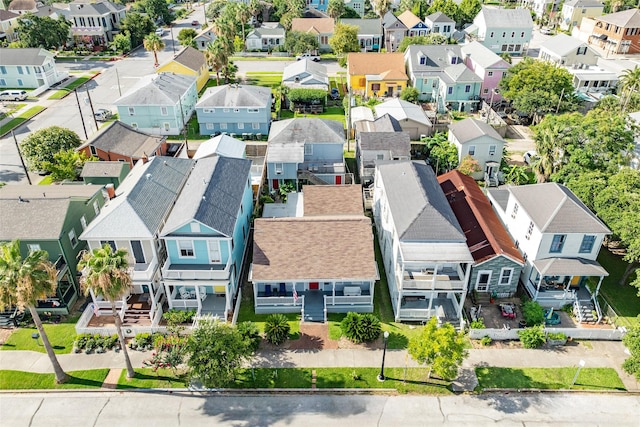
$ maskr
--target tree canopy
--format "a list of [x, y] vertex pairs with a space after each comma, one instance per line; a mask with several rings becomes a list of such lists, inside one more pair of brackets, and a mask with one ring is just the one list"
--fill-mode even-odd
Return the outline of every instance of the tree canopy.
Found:
[[165, 24], [170, 24], [174, 19], [173, 13], [169, 10], [167, 0], [142, 0], [141, 4], [146, 14], [154, 21], [159, 19]]
[[422, 140], [426, 143], [424, 153], [427, 157], [429, 163], [437, 174], [443, 173], [455, 168], [458, 164], [458, 151], [454, 144], [449, 142], [446, 133], [436, 132], [432, 137], [428, 137]]
[[433, 33], [425, 36], [416, 36], [404, 37], [398, 46], [398, 52], [404, 52], [411, 45], [432, 45], [437, 44], [439, 45], [447, 43], [447, 39], [443, 34]]
[[432, 371], [437, 375], [445, 379], [455, 379], [459, 368], [468, 353], [465, 347], [464, 332], [456, 332], [455, 328], [449, 322], [438, 327], [436, 317], [432, 317], [422, 328], [417, 336], [413, 337], [409, 342], [408, 351], [412, 358], [419, 363], [428, 365], [430, 369], [429, 377]]
[[145, 36], [154, 31], [155, 25], [149, 16], [135, 12], [128, 12], [125, 17], [121, 22], [121, 30], [130, 36], [132, 47], [137, 47], [142, 44]]
[[[426, 15], [430, 15], [437, 12], [441, 12], [450, 18], [457, 22], [460, 22], [460, 13], [458, 5], [455, 1], [451, 0], [434, 0], [426, 11]], [[420, 14], [416, 16], [421, 16]]]
[[31, 170], [36, 171], [46, 170], [46, 163], [54, 161], [54, 155], [59, 152], [76, 148], [81, 145], [81, 141], [76, 133], [68, 129], [56, 126], [41, 129], [32, 133], [21, 142], [21, 150]]
[[294, 55], [298, 55], [309, 51], [313, 51], [318, 48], [318, 44], [317, 37], [310, 33], [298, 31], [289, 31], [285, 40], [285, 49], [290, 53]]
[[[55, 182], [66, 180], [74, 181], [79, 179], [80, 173], [84, 164], [85, 163], [90, 160], [84, 152], [79, 152], [74, 149], [67, 149], [54, 154], [52, 162], [45, 162], [44, 166], [46, 171], [50, 172], [52, 180]], [[92, 158], [91, 160], [97, 160], [97, 158]]]
[[195, 38], [196, 38], [198, 33], [192, 28], [183, 28], [178, 34], [177, 38], [179, 42], [182, 46], [190, 46], [196, 49], [196, 42]]
[[350, 52], [360, 52], [360, 47], [357, 36], [358, 32], [358, 27], [346, 24], [339, 23], [334, 26], [334, 34], [329, 39], [329, 44], [334, 52], [338, 57], [338, 61], [341, 66], [346, 66], [346, 54]]
[[62, 15], [57, 20], [47, 16], [37, 16], [29, 13], [21, 16], [18, 20], [17, 32], [19, 33], [19, 42], [21, 47], [32, 48], [40, 47], [51, 50], [55, 50], [65, 45], [69, 37], [69, 30], [71, 26], [71, 22], [66, 20]]

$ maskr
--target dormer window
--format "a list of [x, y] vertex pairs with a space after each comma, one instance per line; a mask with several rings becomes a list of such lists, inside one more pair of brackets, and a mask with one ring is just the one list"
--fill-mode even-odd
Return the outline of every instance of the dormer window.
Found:
[[421, 56], [420, 55], [419, 60], [420, 65], [425, 65], [426, 63], [426, 58], [425, 56]]

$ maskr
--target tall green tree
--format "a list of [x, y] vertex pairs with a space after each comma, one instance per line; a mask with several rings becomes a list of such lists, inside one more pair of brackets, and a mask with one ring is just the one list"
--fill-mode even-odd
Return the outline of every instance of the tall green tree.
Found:
[[182, 28], [178, 34], [177, 38], [179, 42], [182, 46], [190, 46], [194, 48], [197, 48], [196, 41], [197, 33], [194, 29], [190, 28]]
[[260, 0], [251, 0], [248, 4], [249, 11], [252, 17], [257, 20], [257, 18], [262, 11], [263, 7], [263, 6]]
[[425, 36], [414, 36], [404, 37], [398, 46], [398, 52], [405, 52], [407, 48], [411, 45], [441, 45], [447, 43], [447, 39], [444, 35], [436, 33], [432, 33]]
[[216, 74], [216, 85], [220, 86], [220, 74], [228, 62], [229, 58], [227, 48], [221, 38], [217, 38], [212, 42], [208, 43], [205, 52], [205, 58], [209, 66]]
[[391, 9], [392, 5], [392, 1], [390, 0], [371, 0], [371, 4], [376, 13], [380, 19], [383, 19], [387, 12]]
[[59, 152], [77, 148], [81, 145], [81, 141], [78, 135], [74, 132], [68, 129], [56, 126], [41, 129], [32, 133], [21, 142], [21, 150], [31, 170], [36, 171], [46, 170], [46, 164], [54, 161], [54, 155]]
[[360, 52], [360, 47], [357, 36], [358, 32], [358, 27], [351, 25], [339, 23], [334, 26], [334, 33], [328, 40], [330, 46], [338, 58], [339, 63], [343, 68], [346, 64], [346, 54], [350, 52]]
[[450, 324], [446, 323], [438, 327], [436, 317], [432, 317], [421, 329], [418, 335], [409, 340], [408, 353], [419, 363], [427, 365], [429, 369], [428, 379], [432, 372], [444, 379], [454, 379], [462, 363], [468, 352], [465, 348], [465, 341], [463, 332], [456, 332], [455, 328]]
[[627, 105], [625, 105], [629, 101], [633, 94], [637, 95], [640, 91], [640, 67], [636, 66], [634, 69], [630, 69], [624, 70], [618, 84], [620, 97], [622, 98], [623, 108]]
[[122, 327], [122, 321], [116, 307], [116, 303], [131, 292], [132, 282], [127, 251], [122, 249], [114, 250], [108, 243], [92, 251], [85, 251], [81, 253], [78, 265], [79, 270], [86, 269], [82, 278], [82, 283], [86, 294], [92, 291], [94, 295], [101, 297], [110, 303], [121, 350], [124, 355], [128, 378], [132, 378], [135, 374], [128, 353]]
[[[52, 181], [57, 182], [65, 180], [75, 181], [79, 179], [82, 168], [86, 162], [90, 160], [83, 151], [79, 152], [74, 149], [69, 149], [54, 154], [52, 162], [46, 162], [44, 166], [46, 171], [50, 172]], [[96, 157], [91, 160], [98, 160]]]
[[110, 44], [109, 47], [117, 52], [126, 53], [131, 50], [131, 36], [127, 33], [120, 33], [115, 35], [113, 40]]
[[327, 12], [329, 16], [335, 20], [336, 19], [342, 15], [345, 11], [346, 6], [345, 5], [343, 0], [329, 0], [327, 8]]
[[137, 47], [141, 45], [145, 37], [146, 36], [154, 31], [155, 25], [149, 16], [136, 12], [128, 12], [125, 17], [121, 22], [121, 30], [130, 36], [132, 47]]
[[317, 37], [313, 34], [305, 32], [297, 31], [289, 31], [285, 40], [285, 49], [290, 53], [294, 55], [298, 55], [306, 52], [310, 52], [314, 51], [318, 49], [318, 42]]
[[234, 327], [225, 323], [218, 321], [205, 320], [198, 323], [187, 343], [187, 364], [189, 368], [189, 375], [192, 379], [199, 380], [206, 388], [214, 388], [223, 387], [235, 380], [238, 371], [244, 362], [250, 359], [252, 352], [252, 342]]
[[53, 19], [47, 16], [37, 16], [30, 13], [21, 16], [18, 20], [18, 26], [16, 31], [19, 35], [19, 40], [21, 47], [30, 48], [35, 48], [40, 47], [51, 50], [55, 50], [65, 45], [69, 37], [69, 30], [72, 23], [61, 16], [57, 19]]
[[66, 383], [67, 376], [59, 363], [49, 340], [38, 313], [35, 307], [38, 301], [55, 294], [57, 286], [57, 272], [53, 264], [49, 261], [47, 252], [40, 250], [31, 252], [25, 257], [21, 257], [19, 240], [0, 244], [0, 310], [16, 306], [22, 312], [25, 308], [29, 310], [54, 370], [56, 384]]
[[169, 10], [167, 0], [142, 0], [142, 5], [146, 14], [153, 20], [155, 21], [159, 19], [165, 24], [170, 24], [174, 19], [173, 13]]
[[455, 145], [449, 142], [446, 133], [440, 132], [436, 132], [432, 137], [428, 137], [422, 140], [422, 141], [426, 143], [424, 152], [427, 157], [429, 163], [433, 168], [437, 175], [448, 171], [454, 168], [458, 165], [458, 153]]
[[482, 1], [478, 0], [462, 0], [459, 5], [458, 9], [460, 22], [459, 20], [458, 25], [462, 25], [473, 22], [474, 18], [480, 11], [482, 7]]
[[165, 45], [160, 37], [154, 33], [150, 33], [144, 38], [143, 42], [144, 48], [148, 51], [152, 52], [154, 56], [154, 67], [159, 65], [158, 59], [157, 52], [164, 49]]
[[437, 12], [441, 12], [458, 23], [461, 22], [460, 13], [459, 8], [457, 3], [452, 0], [434, 0], [429, 7], [426, 13], [428, 15], [430, 15]]
[[252, 15], [248, 5], [244, 3], [237, 3], [236, 16], [237, 21], [241, 23], [241, 38], [244, 46], [246, 38], [245, 26]]

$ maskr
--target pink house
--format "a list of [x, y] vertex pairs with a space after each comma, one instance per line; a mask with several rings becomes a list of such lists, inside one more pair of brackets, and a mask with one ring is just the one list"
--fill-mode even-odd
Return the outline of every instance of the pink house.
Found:
[[498, 89], [498, 85], [501, 79], [506, 75], [506, 71], [512, 66], [499, 56], [477, 41], [461, 46], [464, 64], [483, 80], [480, 95], [487, 103], [494, 103], [502, 101], [502, 97]]

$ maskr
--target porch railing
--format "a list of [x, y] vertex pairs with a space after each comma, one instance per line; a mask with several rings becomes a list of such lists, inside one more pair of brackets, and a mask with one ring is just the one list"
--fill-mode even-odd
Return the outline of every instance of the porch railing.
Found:
[[283, 306], [298, 305], [302, 305], [304, 296], [299, 296], [297, 304], [293, 297], [255, 297], [255, 306]]
[[465, 287], [465, 284], [463, 280], [435, 279], [435, 286], [433, 279], [411, 279], [403, 278], [402, 287], [405, 290], [458, 290], [462, 291]]
[[205, 269], [198, 270], [196, 269], [190, 269], [186, 267], [183, 269], [171, 269], [170, 267], [172, 263], [170, 259], [167, 259], [162, 268], [162, 273], [165, 280], [224, 280], [229, 278], [229, 264], [225, 265], [224, 269], [213, 270]]
[[325, 295], [324, 298], [325, 302], [325, 306], [338, 305], [372, 305], [373, 301], [371, 296], [337, 296]]
[[173, 308], [181, 308], [185, 309], [192, 308], [198, 308], [198, 300], [196, 299], [171, 299], [171, 304]]

